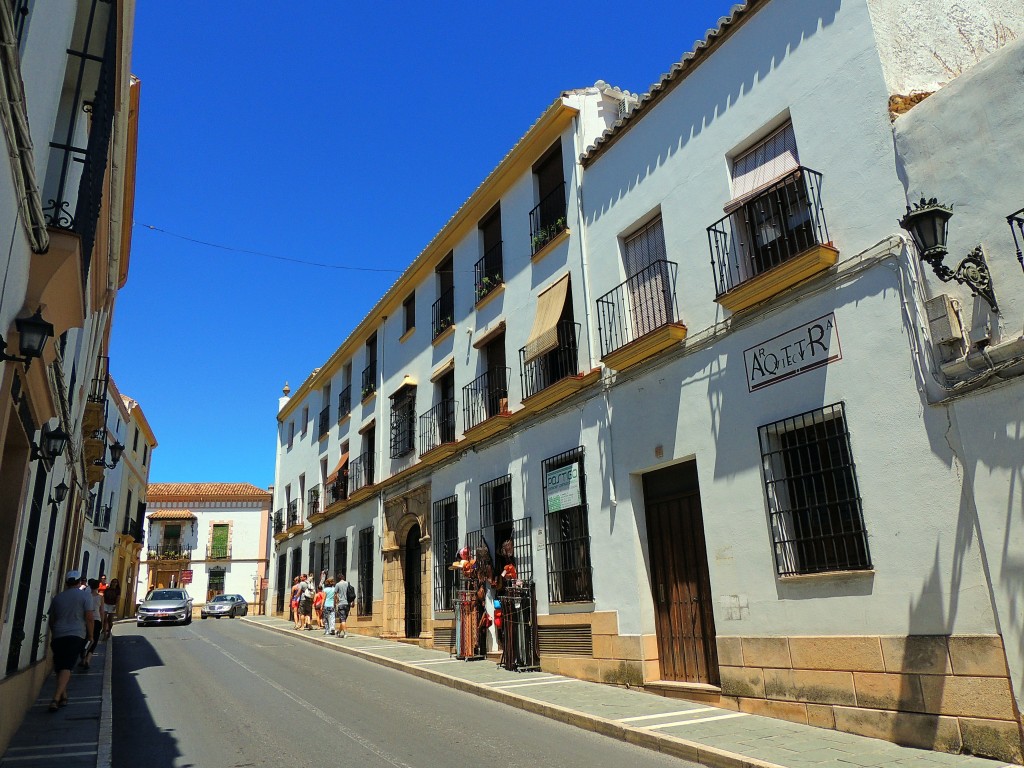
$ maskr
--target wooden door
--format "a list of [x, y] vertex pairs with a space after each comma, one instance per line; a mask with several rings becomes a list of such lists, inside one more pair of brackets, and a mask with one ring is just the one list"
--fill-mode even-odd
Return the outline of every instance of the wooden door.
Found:
[[695, 461], [644, 475], [645, 499], [649, 557], [661, 675], [663, 680], [717, 685], [719, 680], [713, 611], [702, 514]]

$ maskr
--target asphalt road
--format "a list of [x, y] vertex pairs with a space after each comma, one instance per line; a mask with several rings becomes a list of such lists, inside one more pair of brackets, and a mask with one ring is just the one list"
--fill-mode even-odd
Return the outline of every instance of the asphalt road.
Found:
[[136, 627], [127, 623], [116, 626], [113, 649], [113, 768], [239, 768], [255, 766], [311, 768], [344, 766], [406, 768], [545, 768], [684, 768], [693, 764], [648, 751], [417, 678], [305, 642], [228, 619], [196, 621], [189, 627]]

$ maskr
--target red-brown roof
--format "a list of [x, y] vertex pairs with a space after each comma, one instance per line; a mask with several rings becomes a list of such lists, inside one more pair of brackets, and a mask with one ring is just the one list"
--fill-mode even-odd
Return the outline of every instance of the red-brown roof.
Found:
[[161, 509], [148, 514], [147, 517], [152, 520], [172, 520], [195, 519], [196, 515], [187, 509]]
[[147, 491], [147, 501], [152, 502], [183, 500], [209, 501], [230, 500], [248, 500], [269, 501], [272, 496], [269, 492], [250, 483], [149, 483]]

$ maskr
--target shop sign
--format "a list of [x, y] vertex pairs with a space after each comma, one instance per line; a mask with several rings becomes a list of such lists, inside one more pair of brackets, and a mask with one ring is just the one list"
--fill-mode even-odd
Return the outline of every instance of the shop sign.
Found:
[[744, 358], [748, 388], [751, 392], [829, 364], [843, 358], [834, 313], [830, 313], [758, 344], [744, 351]]
[[574, 462], [570, 465], [553, 470], [546, 473], [546, 484], [547, 506], [548, 512], [554, 512], [578, 506], [582, 503], [579, 483], [580, 473], [580, 462]]
[[193, 577], [193, 570], [183, 570], [181, 573], [181, 578], [180, 580], [182, 584], [188, 584], [192, 583]]

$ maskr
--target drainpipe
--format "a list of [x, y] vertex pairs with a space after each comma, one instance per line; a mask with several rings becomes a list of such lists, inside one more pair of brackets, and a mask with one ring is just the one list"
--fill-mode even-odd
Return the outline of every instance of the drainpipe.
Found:
[[585, 231], [583, 211], [583, 189], [582, 180], [583, 168], [579, 158], [581, 154], [579, 114], [573, 117], [574, 131], [573, 139], [574, 143], [575, 189], [576, 193], [579, 252], [583, 277], [582, 285], [585, 317], [588, 358], [588, 371], [594, 369], [596, 365], [592, 324], [590, 293], [589, 285], [590, 281], [589, 268], [585, 243]]

